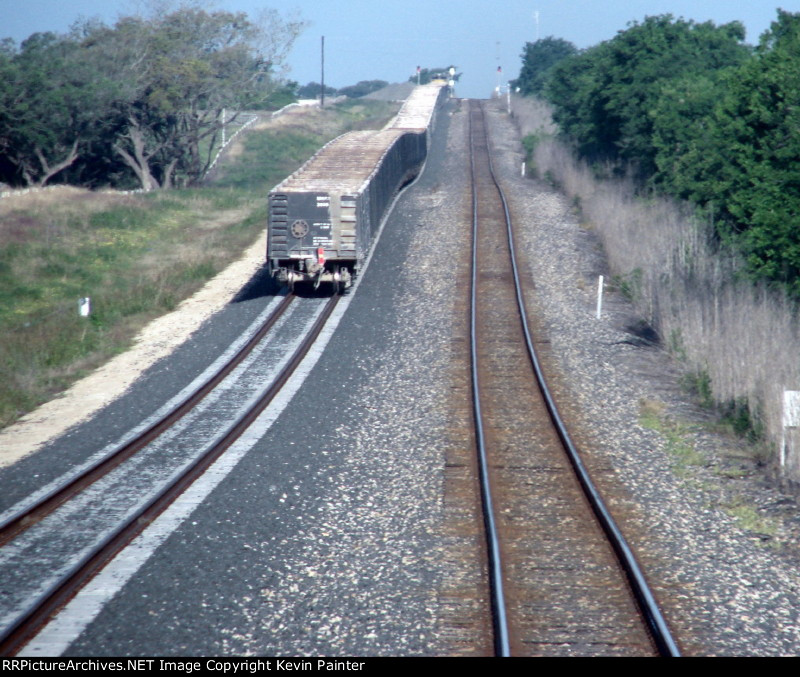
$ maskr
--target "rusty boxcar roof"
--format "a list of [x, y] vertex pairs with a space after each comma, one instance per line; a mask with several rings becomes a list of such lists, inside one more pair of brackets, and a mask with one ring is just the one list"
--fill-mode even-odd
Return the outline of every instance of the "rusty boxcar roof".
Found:
[[432, 84], [416, 87], [404, 104], [396, 117], [382, 130], [355, 131], [344, 134], [325, 145], [310, 159], [295, 172], [273, 188], [272, 192], [282, 193], [291, 192], [329, 192], [343, 194], [355, 194], [361, 191], [365, 183], [376, 170], [385, 154], [402, 135], [413, 132], [424, 132], [430, 123], [442, 86]]
[[272, 192], [335, 192], [343, 194], [358, 193], [365, 182], [377, 168], [385, 154], [400, 137], [409, 131], [401, 129], [387, 129], [378, 131], [358, 131], [346, 133], [327, 144], [299, 169], [274, 188]]

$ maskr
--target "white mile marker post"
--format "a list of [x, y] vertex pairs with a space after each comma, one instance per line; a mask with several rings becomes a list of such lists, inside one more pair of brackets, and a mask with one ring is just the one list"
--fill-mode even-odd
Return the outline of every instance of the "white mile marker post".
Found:
[[602, 304], [603, 288], [603, 284], [604, 278], [601, 274], [598, 281], [597, 300], [596, 319], [600, 320], [601, 316]]
[[90, 297], [80, 298], [78, 303], [79, 311], [79, 315], [82, 317], [88, 317], [90, 314]]

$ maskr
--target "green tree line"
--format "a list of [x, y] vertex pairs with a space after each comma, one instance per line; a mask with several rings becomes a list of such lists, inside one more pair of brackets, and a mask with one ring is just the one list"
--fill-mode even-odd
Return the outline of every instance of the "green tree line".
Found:
[[[380, 80], [364, 80], [352, 85], [344, 87], [338, 89], [325, 85], [325, 96], [329, 97], [340, 96], [346, 96], [350, 98], [360, 98], [385, 87], [389, 84], [388, 81]], [[311, 99], [320, 98], [322, 90], [322, 84], [313, 81], [297, 88], [297, 97], [304, 99]]]
[[754, 48], [744, 43], [744, 28], [738, 21], [717, 26], [711, 22], [697, 23], [664, 15], [629, 24], [612, 39], [582, 51], [553, 38], [526, 45], [518, 86], [522, 92], [539, 94], [554, 104], [554, 119], [582, 157], [593, 163], [606, 163], [635, 176], [642, 190], [656, 190], [691, 202], [713, 223], [718, 240], [731, 244], [743, 254], [752, 278], [782, 284], [796, 297], [800, 297], [800, 63], [800, 14], [778, 10], [777, 17]]
[[68, 34], [36, 33], [18, 45], [10, 39], [0, 40], [0, 182], [15, 186], [41, 186], [56, 180], [84, 186], [140, 187], [146, 190], [197, 183], [212, 161], [212, 153], [223, 126], [223, 111], [227, 111], [226, 123], [232, 122], [237, 110], [268, 106], [271, 99], [285, 97], [285, 87], [277, 70], [303, 24], [282, 18], [273, 10], [254, 21], [245, 14], [221, 11], [209, 12], [191, 6], [149, 18], [134, 16], [120, 18], [112, 27], [94, 20], [76, 24]]

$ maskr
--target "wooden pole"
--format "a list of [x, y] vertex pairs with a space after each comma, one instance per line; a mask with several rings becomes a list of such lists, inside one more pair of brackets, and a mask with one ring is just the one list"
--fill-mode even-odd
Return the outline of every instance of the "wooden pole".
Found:
[[325, 39], [323, 35], [321, 38], [321, 107], [324, 107], [325, 93], [325, 81], [324, 77], [325, 67]]

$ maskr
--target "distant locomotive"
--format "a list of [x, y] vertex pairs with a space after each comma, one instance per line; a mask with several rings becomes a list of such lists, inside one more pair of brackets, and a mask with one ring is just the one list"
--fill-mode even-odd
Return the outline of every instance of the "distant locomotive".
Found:
[[383, 130], [349, 132], [328, 143], [298, 170], [275, 187], [269, 194], [267, 258], [272, 276], [292, 289], [298, 282], [318, 287], [323, 283], [330, 283], [335, 293], [349, 287], [367, 255], [385, 213], [399, 189], [416, 175], [426, 158], [436, 110], [447, 89], [438, 83], [415, 88], [397, 115]]

